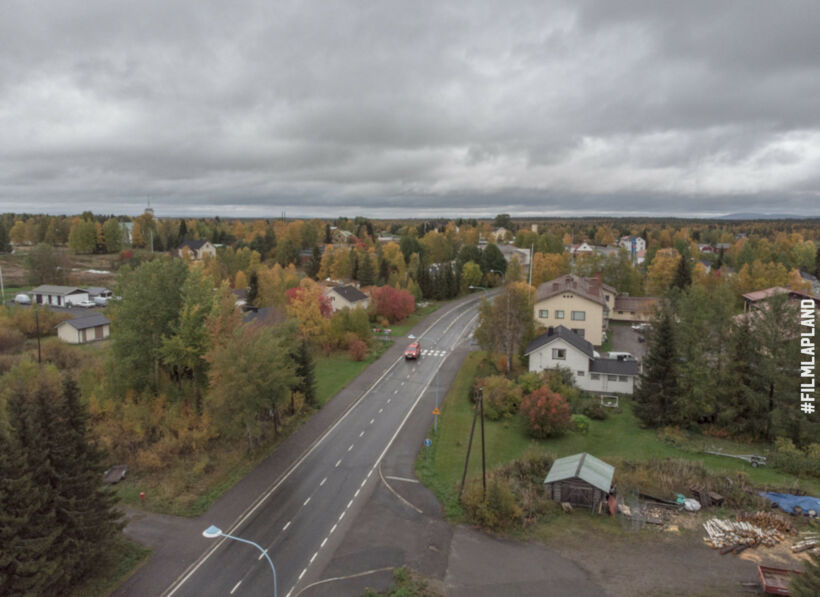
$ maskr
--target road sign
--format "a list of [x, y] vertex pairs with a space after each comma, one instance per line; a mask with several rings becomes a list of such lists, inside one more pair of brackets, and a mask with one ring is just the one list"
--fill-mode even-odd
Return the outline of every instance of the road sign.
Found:
[[424, 443], [425, 447], [429, 448], [430, 447], [432, 446], [432, 440], [428, 438], [425, 438]]
[[436, 415], [440, 415], [440, 410], [438, 408], [434, 408], [434, 409], [432, 414]]

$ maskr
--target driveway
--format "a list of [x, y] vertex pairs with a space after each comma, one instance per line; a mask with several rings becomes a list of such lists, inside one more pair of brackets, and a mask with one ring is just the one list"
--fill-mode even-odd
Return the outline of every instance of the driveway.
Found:
[[610, 323], [610, 332], [612, 340], [612, 351], [628, 352], [635, 356], [638, 361], [642, 361], [644, 355], [646, 351], [646, 343], [638, 340], [641, 335], [631, 328], [630, 324]]

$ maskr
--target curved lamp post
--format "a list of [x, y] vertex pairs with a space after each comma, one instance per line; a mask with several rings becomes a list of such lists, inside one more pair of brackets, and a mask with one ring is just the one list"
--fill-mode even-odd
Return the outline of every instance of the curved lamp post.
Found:
[[233, 536], [225, 533], [220, 529], [214, 525], [212, 525], [206, 529], [202, 533], [204, 537], [209, 538], [223, 537], [254, 546], [265, 556], [271, 567], [273, 573], [274, 585], [274, 597], [277, 597], [277, 588], [276, 571], [272, 561], [266, 550], [256, 543], [252, 541]]

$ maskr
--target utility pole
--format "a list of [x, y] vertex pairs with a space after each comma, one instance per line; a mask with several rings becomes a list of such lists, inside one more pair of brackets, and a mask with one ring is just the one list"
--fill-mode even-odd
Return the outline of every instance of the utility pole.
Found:
[[0, 268], [0, 294], [2, 294], [2, 303], [5, 304], [5, 296], [3, 278], [2, 272], [2, 268]]
[[478, 416], [478, 409], [476, 404], [476, 408], [474, 410], [474, 417], [472, 423], [465, 462], [461, 483], [459, 493], [458, 495], [460, 500], [464, 488], [469, 460], [475, 428], [477, 416]]
[[36, 329], [37, 340], [38, 356], [38, 364], [41, 364], [41, 348], [40, 339], [39, 316], [39, 310], [34, 306], [35, 313]]
[[483, 394], [483, 388], [478, 388], [479, 398], [479, 402], [481, 414], [481, 436], [482, 458], [482, 481], [483, 489], [482, 500], [486, 500], [486, 467], [485, 446], [484, 423]]

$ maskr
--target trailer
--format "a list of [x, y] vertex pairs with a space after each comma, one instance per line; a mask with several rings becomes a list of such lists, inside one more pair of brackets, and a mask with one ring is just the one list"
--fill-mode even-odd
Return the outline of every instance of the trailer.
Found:
[[765, 593], [769, 594], [786, 596], [790, 595], [789, 588], [790, 581], [793, 574], [800, 574], [800, 571], [770, 567], [758, 565], [758, 571], [760, 576], [762, 588]]
[[743, 460], [751, 464], [752, 467], [756, 468], [759, 466], [767, 466], [767, 458], [764, 456], [754, 454], [748, 455], [741, 455], [725, 453], [721, 451], [704, 450], [704, 453], [714, 455], [728, 457]]

